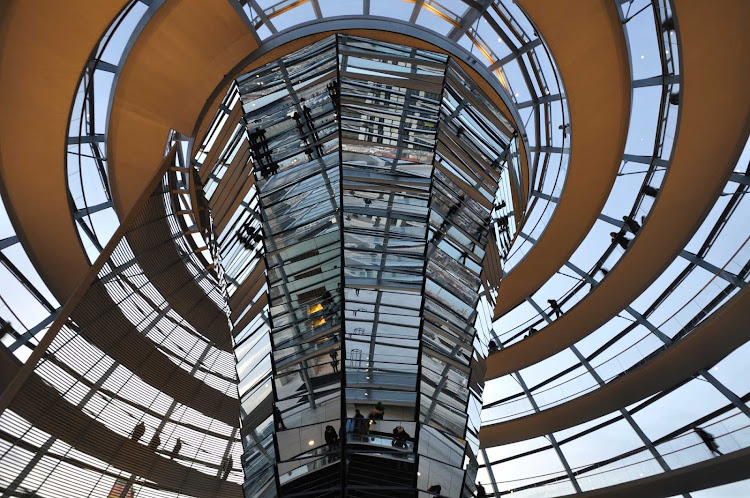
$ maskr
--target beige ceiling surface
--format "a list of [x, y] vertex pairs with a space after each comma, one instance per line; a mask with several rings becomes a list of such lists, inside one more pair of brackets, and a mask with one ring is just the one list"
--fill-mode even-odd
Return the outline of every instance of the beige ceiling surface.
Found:
[[[626, 253], [605, 279], [583, 300], [540, 332], [491, 356], [488, 362], [487, 378], [494, 378], [528, 366], [560, 351], [586, 336], [625, 308], [674, 260], [703, 220], [729, 177], [745, 145], [750, 127], [750, 101], [747, 97], [747, 89], [750, 85], [750, 37], [745, 21], [750, 19], [750, 2], [727, 2], [721, 10], [709, 3], [681, 0], [676, 2], [676, 15], [680, 30], [683, 81], [680, 123], [672, 162], [659, 196], [646, 223]], [[715, 57], [720, 53], [732, 56]]]
[[115, 208], [120, 216], [127, 212], [161, 161], [169, 130], [173, 129], [189, 136], [206, 99], [237, 62], [257, 48], [257, 42], [227, 0], [170, 0], [157, 10], [136, 41], [123, 68], [113, 102], [108, 140], [109, 164]]
[[6, 0], [0, 3], [0, 133], [0, 183], [4, 189], [3, 196], [10, 204], [7, 208], [24, 246], [44, 281], [59, 301], [65, 302], [90, 267], [81, 247], [69, 208], [64, 165], [67, 131], [70, 109], [82, 71], [92, 49], [123, 5], [125, 0], [67, 0], [63, 2], [56, 0]]

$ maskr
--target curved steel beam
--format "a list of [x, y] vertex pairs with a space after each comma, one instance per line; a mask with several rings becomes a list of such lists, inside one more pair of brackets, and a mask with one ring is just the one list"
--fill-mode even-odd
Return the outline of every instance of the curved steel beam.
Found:
[[[680, 96], [682, 109], [680, 126], [671, 166], [647, 222], [631, 243], [627, 252], [588, 296], [552, 323], [532, 336], [489, 356], [487, 378], [495, 378], [526, 367], [553, 355], [587, 336], [632, 302], [661, 274], [683, 249], [709, 212], [730, 176], [744, 148], [750, 129], [750, 102], [745, 95], [750, 79], [750, 38], [742, 23], [736, 20], [750, 18], [750, 3], [740, 2], [728, 5], [727, 9], [717, 10], [706, 4], [687, 2], [677, 2], [676, 14], [680, 21], [684, 83]], [[710, 54], [725, 52], [728, 48], [736, 52], [739, 60], [730, 65]]]
[[612, 381], [592, 392], [567, 402], [534, 414], [504, 422], [483, 426], [480, 433], [481, 447], [490, 447], [519, 441], [562, 430], [608, 414], [668, 388], [691, 376], [700, 370], [714, 365], [750, 339], [750, 332], [746, 326], [750, 317], [750, 292], [747, 287], [741, 291], [718, 312], [713, 315], [696, 330], [648, 362], [625, 375]]
[[567, 174], [560, 200], [546, 228], [533, 247], [504, 278], [498, 291], [494, 318], [497, 319], [518, 305], [539, 288], [567, 261], [586, 236], [605, 204], [617, 174], [626, 144], [631, 104], [631, 79], [628, 50], [616, 7], [613, 2], [562, 2], [552, 3], [541, 0], [523, 0], [518, 3], [543, 34], [558, 67], [568, 99], [570, 116], [570, 155]]

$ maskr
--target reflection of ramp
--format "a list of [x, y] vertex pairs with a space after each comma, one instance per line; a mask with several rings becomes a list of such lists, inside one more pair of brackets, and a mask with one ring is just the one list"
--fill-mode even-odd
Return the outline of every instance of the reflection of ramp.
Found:
[[[381, 492], [380, 496], [411, 498], [415, 496], [413, 485], [415, 470], [414, 463], [387, 458], [382, 458], [353, 452], [350, 456], [347, 477], [347, 483], [350, 489], [356, 489], [361, 486], [369, 491]], [[376, 495], [363, 493], [359, 496], [374, 496]]]
[[295, 478], [286, 484], [282, 485], [282, 494], [286, 495], [289, 494], [297, 493], [312, 496], [308, 493], [317, 491], [313, 496], [337, 498], [341, 496], [340, 486], [341, 468], [339, 462], [324, 466]]
[[[328, 395], [332, 393], [338, 393], [340, 390], [340, 373], [332, 373], [321, 376], [311, 377], [309, 378], [310, 384], [317, 398]], [[296, 405], [301, 405], [306, 404], [310, 401], [306, 385], [303, 382], [295, 391], [301, 395], [296, 401]], [[319, 389], [328, 386], [336, 386], [330, 389], [326, 390]]]

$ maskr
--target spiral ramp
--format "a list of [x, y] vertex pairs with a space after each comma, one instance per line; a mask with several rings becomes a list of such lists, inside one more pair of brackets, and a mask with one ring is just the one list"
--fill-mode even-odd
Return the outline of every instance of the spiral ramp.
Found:
[[[222, 101], [234, 77], [336, 31], [452, 53], [479, 82], [519, 133], [512, 242], [503, 254], [486, 319], [494, 337], [487, 364], [477, 480], [491, 496], [741, 496], [750, 492], [750, 389], [747, 384], [750, 254], [748, 214], [750, 103], [746, 90], [750, 79], [750, 3], [739, 1], [708, 3], [684, 0], [573, 2], [516, 1], [393, 2], [393, 16], [369, 0], [345, 6], [326, 0], [272, 2], [224, 0], [18, 2], [0, 6], [0, 192], [2, 199], [2, 393], [0, 400], [0, 491], [10, 496], [35, 491], [40, 496], [104, 496], [117, 487], [124, 496], [243, 496], [242, 433], [232, 331], [254, 320], [266, 303], [261, 265], [256, 267], [225, 302], [216, 287], [223, 274], [192, 235], [202, 231], [194, 178], [187, 172], [216, 116], [228, 115], [203, 164], [216, 165], [241, 117]], [[238, 155], [209, 205], [220, 238], [251, 185], [238, 183], [249, 158]], [[699, 425], [715, 436], [723, 455], [713, 456], [694, 431]], [[262, 405], [243, 417], [268, 416], [271, 406]], [[133, 431], [145, 421], [146, 435], [134, 442]], [[207, 183], [211, 169], [198, 166], [200, 180]], [[178, 457], [169, 453], [178, 439], [184, 448]]]

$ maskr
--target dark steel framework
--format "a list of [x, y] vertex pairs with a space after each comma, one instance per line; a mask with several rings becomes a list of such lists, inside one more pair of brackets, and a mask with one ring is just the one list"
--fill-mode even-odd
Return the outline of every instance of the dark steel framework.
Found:
[[[532, 95], [524, 102], [525, 96], [516, 99], [518, 110], [533, 109], [534, 117], [523, 115], [531, 142], [531, 153], [535, 163], [545, 167], [536, 169], [536, 178], [543, 178], [551, 157], [566, 157], [567, 147], [560, 147], [555, 135], [557, 122], [550, 112], [550, 103], [560, 103], [565, 116], [566, 103], [564, 91], [555, 92], [553, 84], [556, 78], [550, 78], [550, 73], [545, 71], [548, 62], [544, 59], [546, 49], [537, 33], [531, 33], [526, 26], [527, 22], [511, 2], [488, 2], [472, 3], [463, 15], [451, 15], [445, 7], [435, 2], [420, 2], [414, 4], [410, 23], [427, 13], [429, 4], [431, 13], [440, 12], [439, 17], [450, 20], [454, 23], [450, 31], [450, 39], [457, 40], [466, 35], [483, 54], [487, 51], [490, 68], [496, 71], [501, 82], [508, 85], [511, 95], [518, 82], [525, 80]], [[26, 268], [31, 266], [24, 259], [23, 250], [12, 230], [0, 243], [3, 258], [2, 262], [9, 277], [3, 281], [9, 285], [2, 290], [4, 308], [2, 325], [4, 353], [10, 352], [23, 361], [36, 346], [60, 311], [56, 302], [49, 294], [35, 274]], [[127, 52], [119, 59], [110, 60], [101, 56], [109, 40], [120, 26], [122, 18], [118, 18], [103, 39], [83, 73], [81, 89], [77, 98], [87, 99], [84, 104], [74, 106], [71, 118], [81, 123], [77, 135], [82, 139], [72, 138], [69, 145], [76, 160], [87, 157], [85, 148], [90, 144], [99, 148], [99, 152], [91, 151], [92, 156], [99, 156], [92, 168], [80, 167], [80, 175], [70, 175], [74, 182], [89, 186], [96, 182], [87, 181], [89, 176], [101, 177], [102, 165], [106, 167], [106, 155], [102, 147], [105, 141], [100, 126], [107, 121], [100, 118], [106, 106], [93, 106], [94, 88], [91, 78], [97, 76], [115, 74], [123, 65]], [[693, 270], [705, 269], [730, 283], [732, 288], [727, 287], [726, 296], [737, 292], [747, 279], [743, 261], [738, 259], [734, 270], [721, 268], [722, 264], [711, 263], [711, 250], [724, 225], [737, 218], [736, 209], [747, 190], [747, 172], [738, 169], [728, 186], [733, 191], [725, 193], [732, 196], [731, 208], [721, 209], [721, 204], [717, 202], [720, 211], [711, 236], [705, 239], [706, 246], [684, 251], [675, 264], [689, 262], [689, 266], [659, 298], [642, 316], [646, 317], [671, 295], [677, 295], [680, 281], [687, 279]], [[671, 50], [674, 55], [678, 53], [677, 39], [675, 22], [669, 18], [671, 2], [656, 1], [641, 6], [634, 2], [618, 2], [625, 29], [641, 16], [652, 14], [659, 33], [666, 33], [667, 43], [661, 35], [655, 38], [659, 46], [660, 57], [664, 58]], [[70, 185], [71, 197], [75, 198], [77, 206], [72, 215], [79, 225], [84, 222], [95, 229], [101, 243], [105, 242], [107, 235], [102, 236], [92, 214], [99, 212], [99, 208], [112, 211], [106, 204], [98, 205], [89, 198], [83, 199], [84, 204], [79, 204], [80, 195], [75, 186]], [[656, 173], [655, 178], [657, 182], [663, 177], [663, 170], [667, 163], [661, 149], [655, 149], [653, 156], [626, 154], [622, 176], [634, 174], [625, 167], [637, 168], [639, 164], [648, 165], [649, 175]], [[243, 6], [253, 20], [249, 24], [254, 29], [259, 29], [263, 38], [266, 25], [275, 33], [272, 23], [284, 10], [275, 6], [261, 8], [254, 0]], [[639, 80], [634, 78], [633, 88], [647, 88], [659, 85], [668, 90], [668, 98], [678, 87], [676, 83], [682, 79], [675, 69], [667, 67], [661, 76]], [[122, 14], [145, 15], [132, 36], [134, 40], [139, 29], [162, 3], [156, 0], [130, 2]], [[479, 23], [471, 24], [478, 19], [487, 20], [511, 49], [511, 53], [505, 57], [496, 56], [488, 46], [495, 33], [483, 32]], [[42, 309], [40, 313], [26, 315], [28, 305], [19, 306], [10, 299], [12, 291], [17, 288], [32, 295], [31, 300], [39, 303]], [[595, 272], [587, 273], [571, 263], [566, 266], [583, 280], [576, 284], [571, 296], [587, 288], [585, 281], [593, 284], [597, 276]], [[562, 186], [556, 181], [552, 192], [534, 190], [530, 204], [545, 199], [553, 209]], [[596, 355], [613, 345], [627, 333], [640, 327], [653, 328], [648, 321], [639, 321], [635, 315], [631, 315], [637, 320], [597, 350]], [[608, 422], [599, 424], [568, 438], [559, 438], [558, 442], [566, 449], [565, 443], [616, 423], [618, 418], [614, 416]], [[256, 289], [247, 283], [245, 288], [233, 294], [235, 302], [249, 298], [253, 304], [262, 303], [262, 293], [246, 297]], [[667, 122], [670, 106], [674, 111], [677, 100], [670, 98], [670, 104], [661, 108], [659, 130], [674, 131]], [[528, 223], [524, 234], [527, 244], [516, 244], [521, 248], [528, 250], [539, 236], [531, 230], [543, 224]], [[694, 316], [696, 323], [713, 311], [719, 310], [721, 299], [711, 302]], [[583, 362], [561, 371], [539, 385], [541, 389], [575, 369], [584, 369]], [[591, 466], [587, 470], [606, 471], [607, 464], [631, 456], [630, 452]], [[679, 434], [684, 436], [690, 431], [688, 425], [666, 437], [653, 440], [655, 447], [664, 442], [669, 442], [672, 436]], [[497, 478], [501, 479], [509, 477], [500, 475], [502, 467], [498, 466], [493, 477], [491, 467], [487, 469], [490, 475], [492, 488], [498, 493]], [[255, 319], [263, 323], [263, 315], [257, 318], [254, 312], [258, 307], [246, 309], [240, 306], [236, 309], [245, 310], [245, 314], [238, 318], [246, 320]], [[517, 60], [523, 77], [516, 79], [513, 73], [500, 70]], [[747, 395], [738, 398], [734, 396], [733, 407], [746, 411]], [[362, 1], [362, 16], [373, 16], [369, 0]], [[602, 220], [613, 224], [618, 231], [622, 225], [616, 219], [602, 215]], [[670, 390], [643, 403], [644, 407], [669, 395]], [[293, 8], [306, 2], [282, 2], [283, 7]], [[252, 273], [244, 282], [258, 283], [257, 273]], [[507, 460], [521, 460], [529, 452], [520, 452]], [[695, 421], [700, 424], [721, 419], [704, 417]], [[485, 455], [484, 460], [498, 464], [507, 459], [489, 458]], [[236, 290], [238, 281], [227, 278], [230, 289]], [[546, 312], [537, 313], [537, 320], [544, 325]], [[721, 391], [726, 391], [725, 387], [715, 379], [713, 385]], [[324, 17], [319, 5], [315, 10], [315, 16], [320, 19]], [[550, 483], [540, 478], [532, 487]], [[544, 80], [545, 73], [552, 89], [552, 96]], [[108, 197], [108, 186], [102, 181], [104, 195]], [[547, 139], [547, 144], [534, 142], [535, 134], [537, 139]], [[665, 133], [660, 133], [654, 143], [660, 143]], [[76, 135], [76, 128], [71, 124], [70, 136]], [[537, 388], [530, 386], [529, 400]], [[589, 363], [595, 358], [593, 353], [586, 356]], [[630, 367], [624, 366], [621, 373], [630, 372]], [[723, 248], [723, 241], [719, 240], [718, 249]], [[564, 296], [560, 301], [564, 306], [567, 302]], [[654, 356], [663, 350], [659, 349], [648, 357]], [[576, 475], [587, 475], [574, 469]], [[636, 414], [637, 408], [633, 407], [629, 411]], [[40, 318], [32, 322], [28, 316]], [[323, 5], [322, 12], [326, 13], [325, 1]], [[93, 176], [83, 170], [94, 171]], [[546, 186], [547, 182], [542, 181], [538, 184]], [[700, 382], [694, 379], [690, 383], [695, 384]], [[540, 71], [539, 57], [543, 63]], [[75, 152], [76, 146], [83, 152]], [[555, 77], [554, 64], [550, 59]], [[146, 13], [145, 6], [151, 6]], [[226, 237], [232, 232], [227, 230]], [[239, 202], [246, 202], [241, 197]], [[714, 377], [709, 374], [708, 380]], [[98, 125], [94, 127], [94, 119]], [[240, 263], [239, 259], [233, 261]]]
[[173, 176], [184, 167], [178, 157], [178, 146], [172, 146], [147, 191], [104, 249], [79, 289], [47, 329], [28, 361], [18, 368], [0, 400], [0, 490], [4, 496], [175, 496], [186, 493], [196, 497], [241, 496], [239, 473], [232, 467], [232, 455], [239, 461], [236, 382], [226, 304], [221, 281], [202, 266], [184, 240], [172, 192]]

